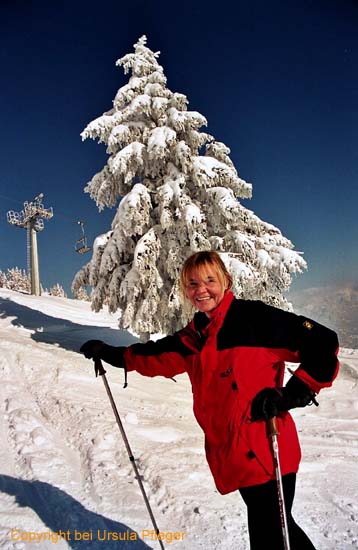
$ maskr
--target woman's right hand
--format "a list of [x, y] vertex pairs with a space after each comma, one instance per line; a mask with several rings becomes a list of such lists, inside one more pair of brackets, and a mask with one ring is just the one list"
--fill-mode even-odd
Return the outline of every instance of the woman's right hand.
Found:
[[99, 340], [91, 340], [87, 341], [81, 346], [80, 351], [87, 359], [94, 359], [101, 358], [101, 351], [104, 345], [105, 345], [103, 341]]
[[121, 346], [117, 347], [106, 344], [100, 340], [90, 340], [81, 345], [80, 352], [88, 359], [94, 359], [92, 360], [100, 359], [116, 367], [125, 368], [125, 364], [123, 356], [126, 347]]

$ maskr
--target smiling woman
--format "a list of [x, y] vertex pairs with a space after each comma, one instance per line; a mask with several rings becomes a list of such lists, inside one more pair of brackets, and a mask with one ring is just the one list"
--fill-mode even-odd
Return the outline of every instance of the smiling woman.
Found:
[[[260, 301], [236, 299], [231, 289], [232, 279], [218, 253], [214, 251], [202, 251], [192, 255], [184, 263], [180, 277], [182, 294], [198, 310], [188, 325], [179, 331], [158, 340], [124, 347], [114, 347], [97, 340], [88, 341], [80, 349], [88, 359], [102, 359], [115, 366], [138, 372], [145, 376], [164, 376], [168, 378], [186, 372], [192, 384], [194, 414], [205, 435], [205, 453], [218, 491], [223, 494], [239, 490], [247, 508], [251, 550], [260, 550], [267, 546], [280, 550], [288, 548], [284, 543], [289, 535], [292, 550], [314, 550], [313, 544], [294, 520], [291, 514], [297, 473], [301, 455], [297, 432], [289, 409], [316, 403], [315, 396], [321, 389], [330, 386], [337, 373], [338, 365], [336, 354], [338, 343], [335, 333], [313, 321], [268, 305]], [[279, 508], [276, 488], [274, 460], [266, 432], [266, 421], [275, 416], [280, 437], [280, 471], [285, 507]], [[283, 388], [285, 361], [301, 364]], [[287, 519], [287, 528], [282, 539], [281, 518], [285, 508]]]
[[232, 278], [220, 257], [216, 252], [210, 251], [206, 252], [199, 252], [189, 257], [184, 264], [181, 274], [180, 283], [183, 296], [188, 299], [197, 310], [204, 313], [209, 317], [211, 313], [221, 302], [226, 291], [232, 287]]

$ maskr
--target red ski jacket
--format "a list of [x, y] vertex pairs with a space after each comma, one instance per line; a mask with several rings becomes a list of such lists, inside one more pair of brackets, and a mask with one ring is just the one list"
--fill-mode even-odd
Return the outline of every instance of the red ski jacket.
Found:
[[[187, 371], [192, 385], [194, 414], [205, 435], [205, 448], [207, 460], [219, 492], [225, 494], [243, 487], [264, 483], [274, 478], [274, 464], [264, 421], [250, 421], [251, 404], [255, 395], [264, 387], [279, 387], [283, 385], [284, 361], [301, 363], [294, 373], [315, 392], [331, 385], [338, 371], [337, 349], [338, 341], [335, 333], [312, 320], [267, 305], [262, 302], [235, 299], [231, 291], [227, 291], [222, 301], [209, 318], [204, 313], [196, 313], [192, 321], [183, 329], [170, 336], [143, 344], [134, 344], [126, 349], [124, 357], [128, 371], [135, 370], [145, 376], [160, 376], [170, 377]], [[301, 455], [297, 433], [291, 414], [284, 412], [278, 417], [280, 459], [282, 474], [297, 472]]]

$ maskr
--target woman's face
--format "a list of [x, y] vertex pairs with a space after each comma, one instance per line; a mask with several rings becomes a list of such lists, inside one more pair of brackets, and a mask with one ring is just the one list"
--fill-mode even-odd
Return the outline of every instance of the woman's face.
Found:
[[199, 271], [198, 269], [193, 269], [189, 275], [188, 282], [185, 290], [186, 296], [194, 307], [199, 311], [205, 313], [209, 318], [212, 311], [219, 305], [223, 298], [226, 288], [223, 284], [218, 276], [216, 269], [209, 265]]

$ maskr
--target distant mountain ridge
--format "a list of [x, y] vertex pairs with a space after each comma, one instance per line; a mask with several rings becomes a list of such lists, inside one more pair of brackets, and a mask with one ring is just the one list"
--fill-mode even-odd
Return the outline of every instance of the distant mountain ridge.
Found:
[[338, 334], [341, 347], [358, 349], [358, 284], [353, 286], [337, 287], [319, 287], [290, 292], [287, 297], [294, 307], [294, 312], [311, 318], [335, 330]]

